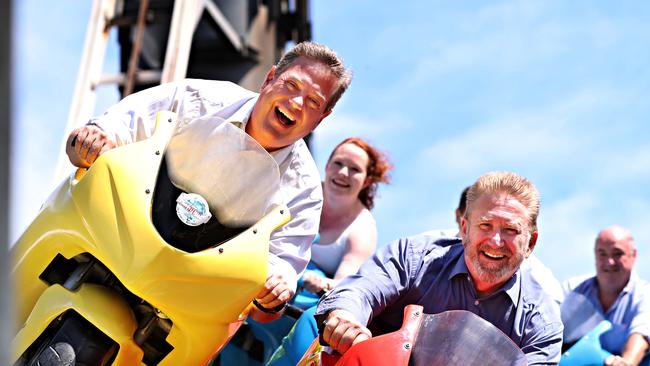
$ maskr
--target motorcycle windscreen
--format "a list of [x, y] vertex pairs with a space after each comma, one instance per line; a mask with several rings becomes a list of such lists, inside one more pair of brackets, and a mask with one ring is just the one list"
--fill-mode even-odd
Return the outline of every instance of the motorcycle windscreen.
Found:
[[466, 311], [449, 311], [437, 314], [425, 314], [421, 324], [408, 365], [419, 366], [431, 366], [444, 365], [451, 366], [484, 365], [526, 365], [527, 363], [525, 355], [510, 338], [490, 323], [476, 315]]
[[582, 294], [575, 292], [570, 292], [565, 298], [561, 306], [561, 318], [564, 325], [563, 341], [566, 345], [575, 342], [581, 338], [603, 321], [604, 317], [598, 311], [590, 300]]
[[255, 140], [244, 131], [233, 124], [216, 117], [208, 117], [187, 121], [181, 118], [167, 147], [166, 158], [169, 177], [174, 186], [186, 192], [199, 194], [207, 201], [211, 212], [222, 225], [229, 227], [249, 227], [260, 219], [274, 206], [282, 203], [279, 193], [280, 177], [279, 166], [273, 157]]

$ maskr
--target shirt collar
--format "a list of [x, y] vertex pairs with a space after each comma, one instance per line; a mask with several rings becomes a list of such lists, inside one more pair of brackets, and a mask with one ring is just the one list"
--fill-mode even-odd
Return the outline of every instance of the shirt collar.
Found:
[[[245, 104], [229, 117], [225, 119], [225, 122], [231, 123], [244, 131], [256, 102], [258, 101], [258, 97], [254, 97], [249, 100]], [[289, 156], [293, 149], [294, 144], [291, 144], [285, 147], [269, 153], [274, 159], [278, 165], [282, 164]]]
[[464, 250], [462, 250], [460, 255], [457, 259], [457, 260], [448, 277], [449, 280], [459, 275], [463, 275], [466, 277], [470, 276], [469, 271], [466, 265], [464, 258]]
[[[631, 293], [634, 289], [635, 283], [638, 281], [639, 277], [636, 271], [632, 270], [630, 277], [627, 283], [624, 287], [619, 294], [619, 297], [624, 294]], [[594, 277], [588, 278], [591, 283], [591, 287], [594, 289], [595, 299], [598, 299], [598, 295], [599, 287], [597, 275], [592, 276]]]
[[[512, 277], [494, 293], [488, 296], [489, 297], [495, 296], [498, 292], [505, 292], [510, 298], [515, 307], [518, 306], [520, 292], [521, 272], [519, 267]], [[464, 254], [464, 249], [458, 258], [448, 277], [449, 280], [459, 275], [471, 280], [471, 275], [465, 261]]]
[[254, 97], [249, 100], [245, 103], [236, 111], [232, 115], [225, 119], [226, 122], [233, 123], [239, 127], [245, 129], [246, 124], [259, 97]]
[[626, 294], [632, 292], [634, 288], [634, 286], [638, 278], [638, 274], [633, 270], [630, 275], [630, 278], [625, 286], [621, 292], [621, 294]]

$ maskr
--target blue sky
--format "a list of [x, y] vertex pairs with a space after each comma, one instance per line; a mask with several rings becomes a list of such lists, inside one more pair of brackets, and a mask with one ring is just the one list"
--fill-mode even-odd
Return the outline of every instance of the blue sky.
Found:
[[[314, 142], [316, 163], [322, 168], [332, 147], [350, 134], [364, 137], [389, 154], [395, 166], [392, 185], [381, 188], [374, 213], [379, 227], [379, 244], [430, 229], [454, 227], [453, 213], [460, 191], [486, 171], [510, 170], [530, 178], [541, 191], [540, 236], [535, 252], [560, 280], [593, 270], [593, 240], [600, 229], [614, 223], [630, 228], [636, 239], [639, 255], [636, 268], [642, 276], [650, 280], [650, 148], [649, 139], [650, 91], [650, 3], [645, 1], [607, 2], [544, 0], [536, 1], [411, 1], [399, 3], [374, 1], [312, 0], [313, 37], [337, 50], [354, 72], [354, 82], [331, 116], [316, 130]], [[15, 43], [14, 106], [16, 125], [13, 129], [11, 238], [18, 237], [52, 187], [52, 178], [76, 79], [91, 2], [63, 0], [45, 10], [37, 0], [16, 1]], [[99, 111], [114, 101], [117, 94], [109, 87], [100, 91]], [[106, 70], [116, 70], [117, 54], [114, 46], [109, 49]]]

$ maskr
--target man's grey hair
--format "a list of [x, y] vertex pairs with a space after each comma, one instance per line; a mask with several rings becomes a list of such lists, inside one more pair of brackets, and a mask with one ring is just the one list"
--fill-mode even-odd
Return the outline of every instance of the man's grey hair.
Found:
[[540, 207], [540, 196], [538, 191], [532, 182], [517, 174], [509, 172], [490, 172], [480, 177], [469, 189], [467, 193], [465, 217], [469, 217], [469, 213], [475, 201], [484, 193], [505, 193], [511, 195], [523, 204], [529, 210], [529, 219], [530, 227], [533, 232], [537, 231], [537, 219]]
[[276, 65], [275, 77], [277, 77], [285, 71], [301, 56], [320, 62], [329, 67], [330, 71], [338, 78], [338, 87], [326, 105], [325, 111], [331, 110], [349, 86], [351, 82], [352, 78], [351, 72], [345, 67], [341, 58], [333, 50], [326, 46], [315, 42], [306, 41], [298, 44], [282, 56]]

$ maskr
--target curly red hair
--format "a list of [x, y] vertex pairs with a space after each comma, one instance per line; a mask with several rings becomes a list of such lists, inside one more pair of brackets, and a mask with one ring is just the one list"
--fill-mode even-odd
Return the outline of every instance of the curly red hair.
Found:
[[368, 185], [358, 193], [358, 197], [364, 206], [369, 210], [374, 207], [374, 201], [379, 183], [390, 183], [390, 177], [388, 173], [393, 167], [386, 155], [372, 146], [366, 141], [358, 137], [349, 137], [340, 142], [332, 151], [328, 159], [328, 164], [337, 149], [341, 146], [347, 144], [353, 144], [359, 147], [367, 153], [368, 157], [368, 165], [366, 168], [367, 173]]

